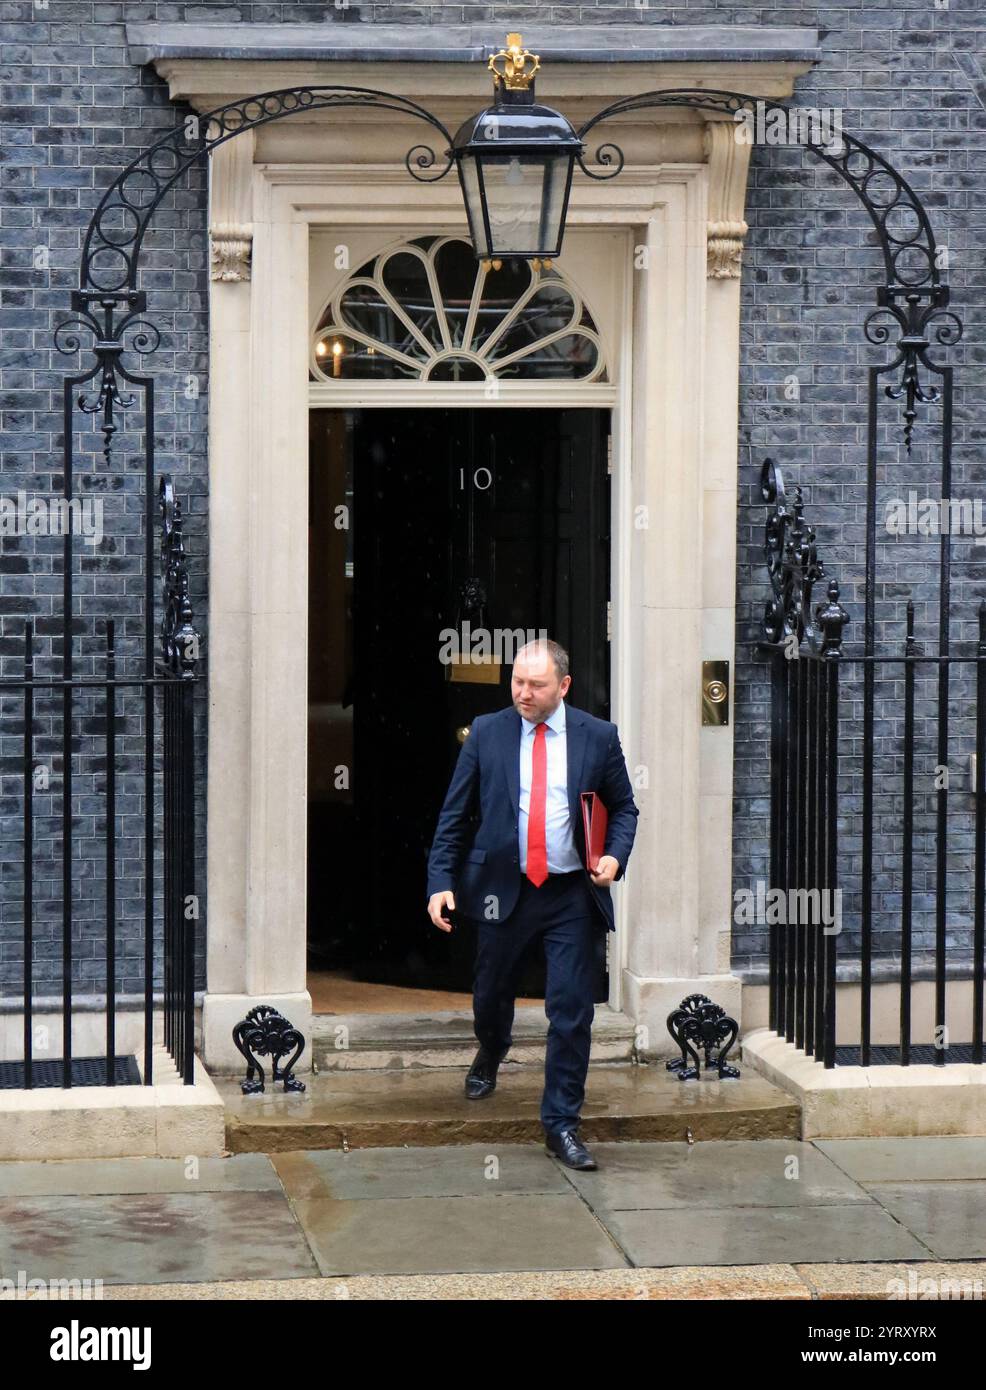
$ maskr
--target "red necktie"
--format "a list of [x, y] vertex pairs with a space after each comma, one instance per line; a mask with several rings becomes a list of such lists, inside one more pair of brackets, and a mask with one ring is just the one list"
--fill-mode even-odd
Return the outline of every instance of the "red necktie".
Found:
[[544, 722], [539, 722], [535, 729], [532, 757], [532, 780], [529, 809], [526, 875], [536, 887], [540, 887], [548, 876], [546, 844], [546, 808], [547, 774], [546, 731]]

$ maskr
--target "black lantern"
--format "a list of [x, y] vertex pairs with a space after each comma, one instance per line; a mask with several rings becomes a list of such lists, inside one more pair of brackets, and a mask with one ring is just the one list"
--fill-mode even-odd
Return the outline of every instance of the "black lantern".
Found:
[[565, 116], [534, 101], [534, 77], [540, 66], [539, 58], [523, 49], [520, 34], [509, 34], [506, 47], [488, 61], [494, 76], [495, 104], [463, 123], [451, 147], [459, 173], [475, 254], [483, 259], [551, 259], [560, 254], [574, 161], [584, 146]]

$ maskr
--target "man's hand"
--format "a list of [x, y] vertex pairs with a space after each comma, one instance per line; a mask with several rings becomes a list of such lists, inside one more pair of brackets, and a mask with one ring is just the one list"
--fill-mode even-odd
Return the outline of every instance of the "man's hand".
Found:
[[455, 905], [453, 893], [448, 889], [440, 892], [433, 894], [428, 903], [428, 913], [435, 926], [444, 931], [448, 932], [452, 930], [453, 924], [441, 915], [444, 907], [454, 911]]
[[594, 884], [600, 887], [608, 887], [614, 880], [620, 868], [618, 860], [610, 855], [604, 855], [599, 858], [596, 872], [590, 872], [590, 876]]

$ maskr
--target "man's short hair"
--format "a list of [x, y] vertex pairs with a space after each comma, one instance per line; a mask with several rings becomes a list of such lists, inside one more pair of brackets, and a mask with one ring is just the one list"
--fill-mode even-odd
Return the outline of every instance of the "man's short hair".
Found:
[[569, 656], [566, 650], [558, 643], [550, 639], [539, 639], [527, 644], [518, 650], [515, 656], [515, 661], [526, 653], [547, 651], [554, 663], [558, 680], [563, 680], [569, 673]]

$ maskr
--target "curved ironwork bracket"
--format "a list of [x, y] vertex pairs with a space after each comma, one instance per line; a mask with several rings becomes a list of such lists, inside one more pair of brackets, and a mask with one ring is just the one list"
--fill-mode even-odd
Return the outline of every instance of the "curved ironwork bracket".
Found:
[[[941, 400], [937, 388], [922, 385], [918, 366], [940, 373], [942, 366], [927, 357], [929, 326], [936, 323], [935, 340], [943, 346], [953, 346], [962, 336], [962, 323], [953, 312], [943, 313], [949, 301], [949, 288], [941, 282], [939, 251], [926, 209], [914, 189], [883, 157], [851, 134], [827, 131], [813, 139], [813, 122], [790, 119], [793, 108], [771, 100], [728, 91], [691, 89], [673, 89], [638, 94], [618, 100], [591, 117], [577, 132], [581, 141], [603, 121], [638, 111], [667, 107], [684, 107], [749, 124], [750, 117], [763, 128], [771, 116], [781, 120], [799, 137], [794, 141], [830, 166], [854, 192], [872, 220], [884, 260], [886, 283], [877, 290], [878, 308], [865, 320], [864, 333], [870, 343], [883, 344], [890, 340], [890, 329], [885, 323], [874, 327], [873, 320], [887, 313], [899, 326], [898, 357], [883, 370], [900, 372], [898, 383], [884, 388], [889, 399], [904, 399], [904, 444], [910, 453], [917, 401], [931, 405]], [[599, 145], [594, 158], [606, 171], [594, 173], [580, 155], [578, 161], [584, 173], [595, 179], [613, 178], [625, 166], [622, 151], [613, 143]]]
[[[683, 107], [731, 118], [746, 126], [748, 115], [759, 121], [776, 114], [800, 137], [796, 142], [829, 165], [853, 190], [873, 220], [885, 261], [887, 284], [901, 291], [940, 283], [935, 240], [927, 213], [918, 195], [890, 163], [857, 138], [840, 131], [826, 140], [811, 138], [811, 122], [789, 120], [793, 108], [771, 100], [729, 91], [686, 88], [643, 93], [619, 99], [590, 118], [576, 133], [582, 141], [599, 123], [636, 111], [668, 107]], [[624, 158], [616, 146], [608, 143], [598, 148], [595, 158], [607, 164]]]
[[105, 296], [123, 296], [136, 292], [139, 255], [148, 224], [168, 189], [198, 160], [242, 132], [301, 112], [356, 107], [395, 112], [426, 122], [446, 141], [445, 162], [435, 173], [418, 172], [435, 168], [436, 152], [428, 145], [416, 145], [404, 156], [408, 172], [419, 181], [433, 182], [445, 177], [453, 166], [452, 137], [443, 123], [427, 109], [400, 95], [360, 87], [310, 85], [279, 89], [230, 102], [200, 115], [192, 115], [148, 148], [117, 175], [95, 209], [83, 245], [79, 290], [73, 294], [73, 308], [84, 311], [90, 303], [102, 301]]
[[[408, 172], [420, 182], [434, 182], [446, 176], [454, 164], [451, 134], [440, 120], [421, 105], [393, 93], [348, 86], [303, 86], [276, 90], [232, 101], [201, 115], [192, 115], [148, 148], [120, 172], [103, 195], [92, 216], [83, 244], [79, 288], [70, 295], [74, 316], [56, 325], [54, 339], [57, 350], [68, 355], [81, 350], [81, 332], [89, 332], [96, 363], [90, 375], [99, 383], [94, 397], [78, 396], [77, 405], [88, 414], [101, 413], [106, 463], [116, 428], [114, 409], [124, 411], [135, 404], [135, 396], [121, 396], [118, 378], [131, 379], [119, 361], [123, 352], [153, 353], [162, 341], [156, 326], [140, 317], [147, 309], [146, 292], [137, 289], [138, 262], [147, 227], [168, 189], [197, 161], [242, 132], [303, 111], [357, 107], [407, 114], [431, 126], [445, 140], [444, 162], [433, 172], [439, 160], [430, 145], [416, 145], [404, 156]], [[129, 343], [124, 336], [137, 329]]]

